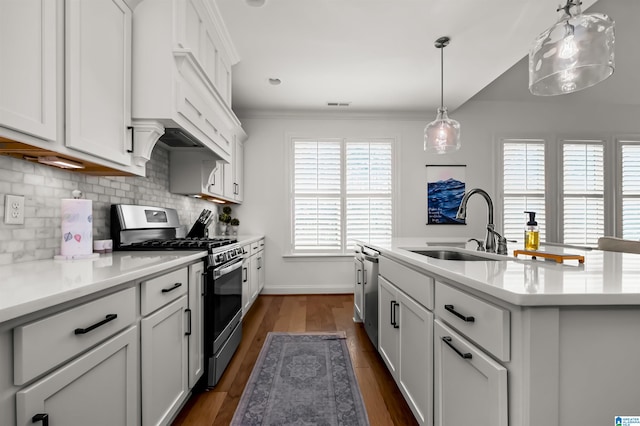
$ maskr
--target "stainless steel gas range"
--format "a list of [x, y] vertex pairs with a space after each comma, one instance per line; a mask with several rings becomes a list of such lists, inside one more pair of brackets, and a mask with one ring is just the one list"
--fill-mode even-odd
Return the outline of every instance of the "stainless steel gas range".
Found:
[[239, 345], [242, 335], [242, 265], [244, 252], [237, 244], [237, 240], [223, 237], [211, 238], [204, 237], [203, 216], [210, 216], [211, 212], [204, 211], [186, 238], [176, 238], [180, 225], [176, 210], [168, 208], [118, 204], [111, 206], [111, 233], [115, 250], [207, 250], [203, 299], [204, 307], [204, 342], [206, 365], [206, 387], [211, 388], [216, 385]]

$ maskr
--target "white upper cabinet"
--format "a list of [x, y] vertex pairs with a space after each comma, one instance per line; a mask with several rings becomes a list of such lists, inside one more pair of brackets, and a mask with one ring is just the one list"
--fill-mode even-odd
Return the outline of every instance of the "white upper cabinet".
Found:
[[224, 198], [238, 203], [242, 203], [244, 196], [244, 143], [234, 137], [234, 140], [232, 152], [232, 161], [229, 163], [224, 165]]
[[56, 31], [57, 27], [56, 2], [49, 0], [0, 1], [0, 126], [47, 140], [55, 140], [57, 132], [57, 44]]
[[71, 148], [91, 154], [124, 165], [129, 165], [132, 161], [132, 132], [130, 128], [131, 108], [131, 52], [132, 12], [122, 0], [93, 0], [89, 2], [81, 0], [67, 0], [65, 11], [65, 33], [66, 99], [66, 145]]

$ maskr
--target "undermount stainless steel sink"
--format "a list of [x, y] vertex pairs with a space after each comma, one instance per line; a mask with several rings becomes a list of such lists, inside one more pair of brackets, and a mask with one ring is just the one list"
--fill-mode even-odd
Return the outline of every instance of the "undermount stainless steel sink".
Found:
[[448, 250], [435, 249], [433, 250], [410, 250], [411, 252], [425, 256], [437, 259], [445, 260], [468, 261], [493, 261], [502, 260], [496, 258], [480, 256], [458, 251]]

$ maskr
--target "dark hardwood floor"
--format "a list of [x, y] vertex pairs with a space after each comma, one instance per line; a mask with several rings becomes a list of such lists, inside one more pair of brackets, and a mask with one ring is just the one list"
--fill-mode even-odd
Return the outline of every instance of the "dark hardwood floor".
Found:
[[190, 399], [175, 420], [174, 425], [229, 425], [248, 379], [268, 332], [273, 331], [292, 332], [345, 330], [352, 361], [371, 425], [413, 425], [417, 424], [409, 408], [383, 362], [366, 335], [363, 325], [353, 323], [353, 295], [296, 295], [284, 296], [260, 295], [245, 317], [243, 324], [243, 339], [231, 363], [218, 384], [213, 390], [196, 394]]

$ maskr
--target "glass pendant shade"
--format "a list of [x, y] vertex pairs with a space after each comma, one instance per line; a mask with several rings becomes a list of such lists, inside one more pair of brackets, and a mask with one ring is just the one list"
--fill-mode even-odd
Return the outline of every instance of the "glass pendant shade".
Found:
[[[561, 95], [581, 90], [597, 84], [612, 75], [614, 68], [614, 22], [606, 15], [597, 13], [589, 14], [582, 14], [579, 5], [569, 1], [565, 7], [558, 22], [535, 39], [529, 54], [529, 89], [532, 94], [542, 96]], [[575, 14], [570, 12], [570, 8], [575, 8]]]
[[437, 118], [426, 126], [424, 132], [424, 150], [432, 153], [443, 154], [457, 150], [461, 147], [460, 138], [460, 123], [448, 117], [446, 107], [441, 107], [437, 109]]
[[426, 126], [424, 132], [424, 150], [431, 153], [444, 154], [455, 151], [460, 149], [460, 124], [455, 120], [448, 118], [447, 109], [444, 105], [443, 96], [444, 88], [444, 78], [443, 49], [451, 42], [449, 37], [444, 36], [439, 38], [435, 42], [435, 47], [440, 49], [441, 57], [441, 104], [437, 111], [436, 119]]

